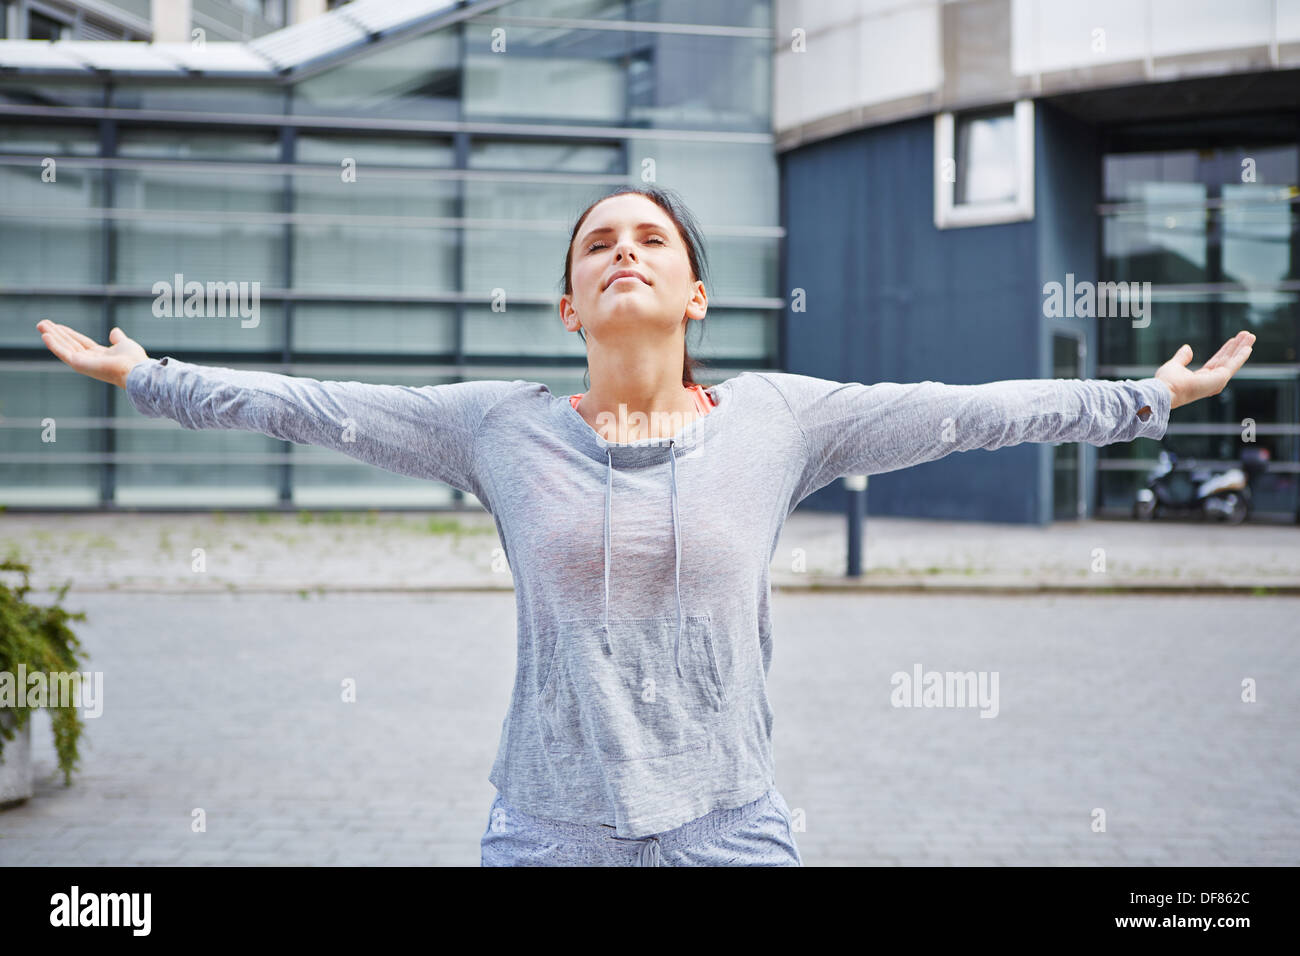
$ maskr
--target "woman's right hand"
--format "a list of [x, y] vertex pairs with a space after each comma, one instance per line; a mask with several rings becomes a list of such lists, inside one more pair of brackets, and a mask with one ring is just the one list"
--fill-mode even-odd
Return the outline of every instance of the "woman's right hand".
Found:
[[128, 374], [135, 365], [149, 358], [144, 349], [116, 326], [110, 331], [109, 339], [113, 344], [107, 347], [99, 345], [87, 336], [69, 327], [44, 318], [36, 325], [46, 346], [62, 361], [81, 374], [124, 388]]

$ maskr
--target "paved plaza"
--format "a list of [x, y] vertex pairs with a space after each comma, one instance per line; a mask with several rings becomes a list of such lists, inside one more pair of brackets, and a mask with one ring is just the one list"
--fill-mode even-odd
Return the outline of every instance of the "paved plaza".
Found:
[[[1289, 597], [1213, 595], [993, 595], [794, 592], [774, 597], [775, 652], [771, 680], [778, 787], [807, 827], [796, 835], [807, 865], [1300, 864], [1300, 645], [1296, 641], [1300, 602]], [[88, 721], [82, 770], [63, 788], [45, 714], [33, 718], [37, 797], [0, 815], [0, 864], [356, 864], [475, 865], [493, 791], [487, 779], [514, 676], [514, 605], [511, 593], [112, 593], [69, 594], [64, 606], [88, 612], [78, 631], [104, 679], [104, 714]], [[998, 673], [997, 716], [986, 720], [976, 709], [891, 707], [892, 675], [914, 669]], [[1241, 702], [1241, 682], [1250, 677], [1259, 689], [1256, 703]], [[356, 702], [342, 702], [342, 681], [355, 680]], [[201, 807], [207, 832], [191, 832], [192, 814]], [[1093, 832], [1096, 809], [1105, 810], [1106, 832]]]
[[[0, 555], [17, 546], [34, 568], [33, 584], [43, 588], [71, 579], [78, 591], [193, 593], [412, 591], [513, 588], [492, 517], [480, 509], [460, 512], [136, 513], [41, 514], [0, 512]], [[907, 587], [938, 589], [1242, 589], [1269, 587], [1300, 595], [1300, 529], [1293, 525], [1248, 524], [1236, 527], [1192, 521], [1145, 523], [1117, 520], [1094, 520], [1037, 526], [874, 517], [866, 520], [864, 577], [846, 581], [846, 519], [838, 514], [797, 510], [786, 522], [771, 563], [772, 586], [779, 589], [854, 587], [891, 590]]]

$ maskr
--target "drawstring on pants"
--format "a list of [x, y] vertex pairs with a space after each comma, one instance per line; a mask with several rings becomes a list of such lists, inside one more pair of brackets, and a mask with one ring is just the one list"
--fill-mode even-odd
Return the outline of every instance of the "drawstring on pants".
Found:
[[643, 841], [638, 856], [638, 866], [660, 866], [659, 842], [657, 837], [650, 837]]

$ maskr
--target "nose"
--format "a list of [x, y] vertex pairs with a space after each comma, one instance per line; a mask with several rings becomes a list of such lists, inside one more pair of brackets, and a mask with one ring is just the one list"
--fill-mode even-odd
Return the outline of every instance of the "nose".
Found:
[[626, 237], [619, 240], [615, 247], [615, 258], [616, 262], [620, 262], [625, 258], [629, 258], [635, 261], [635, 246], [631, 239]]

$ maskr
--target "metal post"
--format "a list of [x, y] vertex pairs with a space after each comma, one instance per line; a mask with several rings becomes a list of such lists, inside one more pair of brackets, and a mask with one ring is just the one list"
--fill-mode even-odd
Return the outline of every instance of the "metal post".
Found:
[[[295, 484], [293, 443], [286, 441], [279, 445], [285, 459], [278, 467], [278, 506], [286, 510], [293, 505]], [[291, 291], [282, 302], [283, 338], [281, 342], [280, 356], [282, 371], [287, 375], [295, 350], [294, 332], [295, 314], [295, 300]], [[296, 286], [293, 266], [294, 260], [295, 226], [287, 220], [283, 226], [280, 274], [284, 290], [293, 290]], [[283, 125], [279, 130], [279, 163], [292, 167], [297, 161], [297, 128]], [[291, 171], [284, 175], [281, 190], [281, 208], [287, 215], [296, 210], [296, 174]], [[292, 111], [292, 88], [287, 86], [283, 108], [286, 115]]]
[[[99, 387], [98, 408], [104, 419], [113, 419], [104, 430], [103, 448], [107, 455], [100, 473], [100, 491], [99, 508], [103, 510], [116, 508], [119, 473], [115, 463], [119, 445], [117, 427], [119, 422], [114, 401], [115, 386], [105, 383]], [[102, 257], [100, 277], [105, 289], [117, 280], [117, 227], [107, 212], [116, 205], [117, 174], [112, 168], [101, 168], [101, 206], [105, 210], [99, 222]], [[109, 119], [99, 121], [99, 155], [102, 159], [117, 156], [118, 129], [116, 120]], [[115, 304], [112, 297], [103, 295], [100, 304], [101, 326], [99, 337], [107, 345], [115, 317]], [[109, 85], [105, 85], [103, 104], [106, 108], [111, 104]]]
[[845, 488], [848, 492], [847, 516], [848, 520], [848, 542], [847, 577], [860, 577], [862, 572], [863, 533], [866, 514], [865, 506], [868, 475], [851, 475], [844, 477]]

